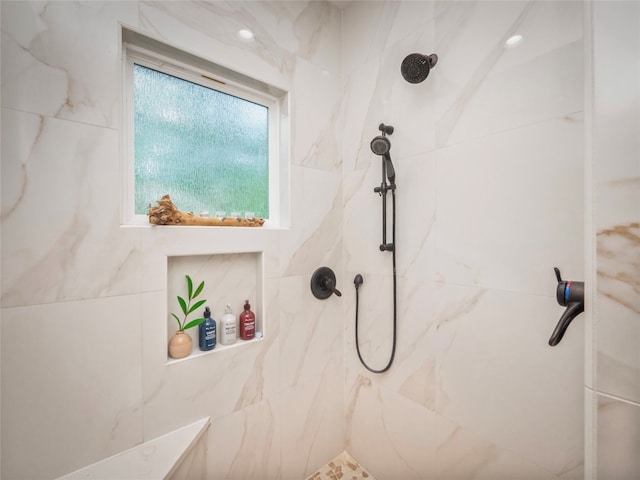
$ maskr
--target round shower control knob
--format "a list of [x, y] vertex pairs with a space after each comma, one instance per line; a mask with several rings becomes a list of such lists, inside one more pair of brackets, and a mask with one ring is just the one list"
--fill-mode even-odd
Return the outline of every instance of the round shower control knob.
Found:
[[328, 298], [333, 294], [340, 297], [342, 295], [340, 291], [336, 289], [336, 278], [334, 272], [328, 267], [321, 267], [316, 270], [312, 276], [310, 286], [314, 296], [319, 299], [324, 299]]

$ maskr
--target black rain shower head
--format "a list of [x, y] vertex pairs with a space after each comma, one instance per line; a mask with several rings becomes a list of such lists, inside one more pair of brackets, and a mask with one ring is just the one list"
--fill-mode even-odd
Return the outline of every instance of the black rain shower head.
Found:
[[407, 82], [415, 84], [416, 83], [420, 83], [426, 79], [429, 74], [431, 68], [435, 66], [438, 60], [438, 56], [435, 53], [427, 56], [419, 53], [412, 53], [404, 59], [401, 65], [401, 72], [403, 77]]

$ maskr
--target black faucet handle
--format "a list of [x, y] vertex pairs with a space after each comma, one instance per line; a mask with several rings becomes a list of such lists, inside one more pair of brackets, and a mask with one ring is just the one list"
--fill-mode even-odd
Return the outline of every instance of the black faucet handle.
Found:
[[567, 329], [574, 318], [581, 313], [584, 312], [584, 302], [576, 302], [569, 305], [558, 322], [548, 342], [550, 346], [556, 346], [562, 339]]
[[326, 299], [334, 294], [339, 297], [343, 295], [341, 293], [336, 287], [336, 277], [334, 272], [328, 267], [320, 267], [313, 273], [310, 284], [311, 290], [314, 296], [319, 299]]
[[584, 282], [562, 280], [560, 271], [556, 266], [554, 269], [558, 283], [556, 289], [556, 298], [559, 305], [566, 306], [576, 302], [584, 302]]
[[341, 293], [336, 287], [336, 285], [335, 278], [328, 277], [324, 277], [321, 281], [322, 285], [325, 289], [329, 290], [339, 297], [343, 295]]
[[554, 268], [555, 273], [558, 283], [562, 282], [561, 274], [559, 268], [555, 267]]
[[558, 304], [567, 307], [557, 324], [549, 340], [549, 346], [555, 346], [560, 342], [572, 320], [578, 315], [584, 311], [584, 282], [568, 281], [562, 280], [560, 270], [556, 267], [554, 267], [556, 278], [558, 282], [556, 289], [556, 299]]

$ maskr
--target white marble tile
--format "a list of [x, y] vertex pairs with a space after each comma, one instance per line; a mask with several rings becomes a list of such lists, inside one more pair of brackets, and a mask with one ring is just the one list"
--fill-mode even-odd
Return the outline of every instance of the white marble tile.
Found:
[[343, 31], [342, 35], [343, 41], [342, 51], [343, 73], [346, 77], [350, 76], [351, 72], [374, 59], [379, 58], [385, 47], [401, 4], [400, 2], [353, 2], [350, 6], [343, 11]]
[[441, 144], [451, 145], [472, 138], [476, 138], [549, 119], [577, 112], [582, 111], [583, 92], [581, 88], [583, 75], [582, 54], [584, 47], [580, 40], [522, 64], [517, 64], [508, 70], [489, 72], [473, 93], [465, 92], [464, 103], [455, 105], [460, 108], [453, 124], [453, 110], [438, 124]]
[[465, 427], [476, 432], [501, 448], [509, 449], [559, 476], [583, 463], [583, 343], [584, 327], [579, 316], [573, 321], [561, 343], [551, 348], [547, 341], [562, 311], [553, 298], [505, 291], [449, 287], [441, 291], [438, 317], [437, 412]]
[[137, 25], [137, 4], [133, 2], [93, 2], [72, 4], [67, 2], [2, 2], [2, 106], [22, 111], [114, 128], [120, 125], [120, 60], [118, 22]]
[[[292, 164], [339, 173], [342, 164], [340, 148], [341, 131], [339, 122], [340, 104], [342, 100], [340, 78], [304, 60], [300, 60], [295, 71], [290, 99], [292, 112]], [[307, 115], [301, 115], [296, 112], [314, 112]]]
[[[342, 320], [342, 299], [334, 295], [324, 300], [316, 299], [310, 291], [310, 276], [285, 277], [279, 281], [279, 311], [280, 390], [293, 386], [311, 383], [315, 385], [322, 377], [338, 372], [342, 364], [343, 339]], [[336, 288], [341, 289], [340, 282]], [[338, 281], [340, 271], [337, 272]]]
[[253, 252], [260, 253], [262, 260], [262, 272], [263, 278], [277, 278], [279, 269], [278, 244], [279, 231], [273, 229], [259, 228], [199, 227], [152, 226], [140, 230], [142, 258], [142, 287], [144, 291], [155, 291], [165, 289], [167, 284], [166, 277], [167, 257], [180, 256], [200, 256], [233, 254], [247, 252]]
[[437, 176], [437, 166], [434, 152], [410, 157], [399, 157], [394, 163], [396, 171], [397, 183], [396, 197], [397, 201], [396, 222], [397, 264], [400, 275], [432, 280], [436, 279], [437, 264], [436, 237], [437, 194], [439, 187]]
[[369, 378], [359, 375], [348, 375], [345, 394], [346, 421], [345, 426], [345, 449], [349, 452], [376, 478], [391, 478], [414, 479], [433, 478], [436, 468], [436, 460], [435, 451], [439, 442], [440, 432], [437, 424], [440, 417], [408, 400], [385, 389], [374, 386]]
[[640, 315], [640, 222], [635, 224], [621, 225], [598, 232], [597, 239], [598, 270], [597, 275], [597, 314], [596, 327], [597, 349], [596, 376], [599, 391], [635, 401], [640, 402]]
[[[594, 157], [593, 178], [595, 192], [606, 195], [596, 197], [596, 207], [598, 227], [607, 227], [637, 219], [639, 204], [635, 203], [616, 203], [617, 208], [609, 208], [607, 187], [613, 187], [613, 192], [633, 190], [634, 183], [636, 196], [640, 171], [640, 146], [637, 141], [638, 131], [640, 127], [640, 86], [637, 80], [640, 73], [640, 41], [638, 37], [639, 6], [634, 2], [621, 2], [613, 4], [598, 3], [593, 5], [594, 17], [594, 28], [593, 115], [593, 153]], [[604, 59], [615, 68], [603, 69], [598, 66]], [[627, 217], [635, 212], [635, 219]], [[628, 215], [621, 219], [618, 215]]]
[[430, 479], [483, 479], [510, 478], [526, 480], [557, 478], [554, 474], [518, 455], [509, 448], [502, 448], [486, 438], [410, 401], [383, 387], [376, 387], [365, 377], [358, 375], [348, 378], [347, 387], [346, 447], [375, 478]]
[[579, 117], [553, 120], [458, 145], [437, 151], [437, 193], [436, 232], [439, 276], [447, 282], [474, 285], [548, 295], [555, 291], [554, 265], [559, 267], [564, 277], [582, 281], [583, 273], [583, 189], [582, 124]]
[[272, 479], [280, 479], [282, 451], [281, 446], [281, 435], [279, 405], [277, 400], [261, 402], [242, 410], [213, 421], [209, 430], [208, 445], [209, 450], [207, 472], [210, 478], [255, 480]]
[[[140, 296], [133, 295], [19, 308], [4, 308], [2, 314], [2, 381], [3, 477], [19, 479], [52, 478], [72, 471], [126, 449], [142, 441], [141, 366], [141, 343]], [[33, 461], [33, 451], [38, 451], [38, 462]]]
[[[286, 389], [281, 395], [281, 430], [282, 452], [286, 453], [282, 456], [281, 471], [283, 479], [301, 479], [307, 477], [343, 449], [344, 435], [344, 419], [343, 396], [344, 380], [341, 369], [333, 369], [321, 375], [316, 382]], [[305, 408], [299, 407], [305, 404]]]
[[[617, 179], [605, 180], [593, 187], [593, 194], [597, 200], [594, 206], [595, 235], [608, 235], [608, 231], [620, 229], [634, 229], [640, 222], [640, 161], [637, 161], [637, 165], [628, 165], [630, 171], [620, 175]], [[640, 159], [640, 148], [638, 152], [630, 151], [621, 158]], [[610, 156], [608, 151], [597, 161], [605, 163]], [[614, 259], [606, 259], [610, 261]]]
[[134, 293], [140, 292], [140, 236], [135, 230], [120, 229], [120, 203], [117, 194], [121, 180], [117, 169], [118, 135], [114, 130], [3, 109], [2, 176], [2, 196], [3, 306], [17, 306]]
[[372, 138], [379, 134], [378, 125], [387, 121], [379, 112], [381, 108], [381, 103], [373, 100], [377, 85], [377, 73], [380, 68], [380, 58], [375, 58], [343, 77], [342, 102], [341, 106], [343, 129], [341, 142], [343, 162], [343, 170], [347, 175], [356, 170], [366, 168], [375, 160], [369, 145]]
[[640, 473], [640, 458], [637, 453], [640, 449], [640, 405], [621, 401], [598, 394], [597, 413], [597, 440], [598, 444], [597, 461], [597, 472], [598, 478], [625, 479], [637, 478]]
[[[435, 40], [435, 30], [433, 27], [433, 23], [436, 18], [437, 2], [422, 1], [418, 2], [399, 2], [397, 14], [394, 20], [393, 26], [388, 38], [388, 45], [393, 45], [400, 42], [405, 42], [407, 38], [411, 38], [417, 34], [424, 35], [428, 38]], [[415, 49], [407, 52], [407, 54], [413, 52], [428, 53], [423, 49], [432, 46], [417, 42], [414, 45]]]
[[[258, 77], [265, 75], [264, 81], [274, 81], [279, 86], [288, 82], [296, 66], [296, 56], [307, 61], [337, 77], [340, 75], [340, 47], [341, 43], [340, 14], [336, 8], [324, 2], [260, 2], [244, 1], [193, 3], [187, 9], [179, 2], [161, 2], [147, 1], [140, 4], [141, 27], [148, 32], [169, 42], [181, 45], [191, 51], [243, 73]], [[237, 31], [244, 28], [254, 32], [254, 40], [248, 41], [238, 36]], [[256, 62], [263, 66], [257, 75]]]
[[335, 267], [341, 263], [342, 247], [342, 182], [339, 174], [320, 170], [294, 166], [291, 171], [291, 189], [293, 202], [291, 218], [292, 228], [282, 231], [279, 238], [280, 274], [286, 276], [306, 274], [311, 275], [319, 266], [328, 265]]
[[308, 1], [304, 2], [288, 2], [269, 2], [267, 5], [274, 10], [278, 20], [278, 24], [276, 40], [279, 45], [339, 78], [341, 70], [341, 50], [342, 44], [341, 13], [335, 6], [325, 2]]
[[[139, 27], [148, 34], [300, 95], [292, 100], [292, 219], [289, 231], [235, 231], [179, 229], [119, 229], [117, 203], [104, 203], [120, 183], [112, 160], [118, 156], [118, 133], [12, 112], [3, 141], [3, 279], [3, 305], [68, 300], [77, 295], [109, 295], [144, 290], [142, 304], [132, 308], [144, 323], [128, 341], [141, 358], [98, 373], [108, 385], [115, 374], [135, 367], [143, 392], [119, 392], [135, 382], [118, 380], [114, 389], [101, 389], [97, 404], [74, 396], [72, 422], [89, 423], [90, 449], [101, 459], [112, 446], [158, 436], [207, 414], [215, 418], [209, 437], [209, 474], [218, 478], [284, 478], [289, 470], [300, 478], [326, 455], [325, 462], [341, 449], [341, 395], [332, 396], [344, 358], [347, 364], [347, 442], [363, 465], [382, 478], [495, 478], [506, 472], [513, 478], [553, 478], [530, 460], [566, 477], [580, 468], [580, 400], [574, 404], [571, 383], [580, 378], [580, 316], [556, 350], [544, 346], [562, 310], [553, 299], [553, 265], [576, 279], [581, 272], [581, 189], [567, 186], [567, 178], [581, 166], [581, 124], [559, 119], [498, 136], [486, 135], [573, 112], [580, 89], [565, 90], [574, 79], [581, 18], [579, 2], [355, 2], [344, 11], [344, 90], [338, 91], [338, 15], [334, 7], [317, 2], [166, 2], [3, 4], [3, 106], [100, 125], [118, 125], [118, 78], [117, 20]], [[263, 251], [267, 334], [264, 341], [167, 365], [167, 256]], [[380, 122], [395, 125], [391, 153], [399, 175], [399, 341], [395, 367], [385, 377], [369, 376], [358, 364], [353, 345], [353, 275], [363, 273], [364, 354], [376, 362], [384, 360], [389, 344], [390, 256], [380, 253], [380, 200], [372, 190], [379, 182], [379, 160], [368, 148]], [[27, 413], [22, 392], [32, 388], [34, 400], [55, 398], [42, 411], [52, 414], [59, 396], [42, 393], [21, 377], [23, 352], [37, 328], [20, 319], [2, 331], [4, 386], [3, 411], [18, 413], [2, 427], [29, 437], [37, 430], [22, 431]], [[401, 79], [398, 63], [411, 51], [440, 54], [440, 61], [426, 82], [412, 87]], [[90, 460], [77, 458], [78, 439], [63, 436], [65, 416], [42, 420], [57, 434], [37, 437], [44, 451], [56, 445], [70, 449], [52, 460], [59, 467]], [[309, 290], [309, 275], [321, 264], [335, 268], [343, 299], [315, 300]], [[124, 414], [111, 445], [104, 437], [113, 424], [95, 424], [94, 405], [103, 405], [109, 418], [118, 401], [144, 402], [144, 426], [140, 410]], [[86, 366], [111, 360], [91, 352], [76, 365], [64, 365], [71, 392], [84, 391]], [[65, 238], [59, 225], [21, 227], [37, 209], [65, 211], [54, 219], [74, 225]], [[4, 440], [5, 471], [24, 471], [32, 457]], [[520, 49], [499, 52], [500, 42], [514, 24], [529, 30]], [[436, 126], [444, 142], [483, 138], [435, 153]], [[86, 59], [106, 38], [112, 39], [103, 63]], [[93, 221], [81, 244], [74, 243], [91, 211], [110, 221]], [[540, 295], [449, 287], [441, 282], [477, 285]], [[251, 45], [235, 37], [238, 27], [253, 28], [257, 39]], [[41, 205], [40, 193], [58, 194], [65, 202]], [[98, 38], [73, 46], [67, 44], [96, 31]], [[27, 260], [32, 267], [22, 280], [15, 280]], [[66, 51], [78, 51], [78, 57], [57, 61]], [[75, 171], [87, 172], [79, 189]], [[15, 330], [25, 338], [10, 346]], [[79, 35], [61, 37], [62, 26]], [[131, 328], [129, 320], [108, 333]], [[49, 306], [32, 310], [46, 318]], [[51, 331], [50, 343], [66, 338]], [[444, 416], [434, 414], [437, 397]], [[109, 73], [91, 83], [109, 65]]]
[[[182, 49], [218, 64], [272, 85], [288, 90], [296, 62], [295, 54], [277, 44], [279, 13], [283, 12], [265, 2], [220, 2], [192, 3], [185, 9], [181, 2], [140, 2], [140, 28], [147, 33], [178, 48]], [[237, 35], [239, 29], [250, 29], [254, 34], [254, 39], [248, 42]]]
[[[640, 6], [633, 2], [623, 2], [607, 5], [598, 3], [593, 5], [593, 54], [594, 58], [593, 87], [592, 173], [593, 223], [592, 228], [595, 235], [597, 295], [595, 299], [594, 334], [597, 390], [640, 403], [640, 356], [638, 345], [640, 338], [640, 200], [640, 144], [637, 139], [640, 126], [640, 85], [637, 80], [640, 74], [640, 40], [638, 36], [640, 17]], [[605, 57], [612, 69], [602, 69], [597, 66]]]
[[437, 471], [435, 479], [450, 479], [461, 480], [465, 479], [484, 480], [508, 479], [519, 480], [552, 480], [559, 477], [534, 464], [525, 460], [508, 449], [502, 449], [471, 431], [458, 427], [454, 429], [444, 427], [449, 434], [436, 451]]
[[[481, 136], [582, 110], [582, 5], [578, 2], [506, 2], [450, 3], [438, 2], [436, 6], [436, 49], [440, 59], [437, 69], [441, 87], [438, 96], [438, 146], [450, 145], [466, 139]], [[523, 43], [514, 48], [506, 48], [504, 42], [515, 33], [523, 35]]]
[[[352, 293], [347, 297], [350, 301], [345, 312], [345, 363], [348, 370], [370, 378], [377, 385], [382, 385], [424, 407], [435, 410], [436, 394], [436, 358], [438, 339], [434, 322], [438, 300], [442, 286], [437, 284], [432, 285], [418, 279], [398, 278], [398, 307], [396, 351], [392, 366], [384, 375], [373, 375], [366, 371], [358, 359], [355, 344], [355, 307]], [[393, 297], [390, 288], [379, 288], [383, 281], [375, 277], [367, 277], [360, 289], [359, 322], [359, 342], [361, 353], [366, 363], [374, 369], [381, 369], [388, 363], [391, 352], [393, 315], [392, 309]], [[385, 285], [389, 286], [390, 279], [388, 276]]]

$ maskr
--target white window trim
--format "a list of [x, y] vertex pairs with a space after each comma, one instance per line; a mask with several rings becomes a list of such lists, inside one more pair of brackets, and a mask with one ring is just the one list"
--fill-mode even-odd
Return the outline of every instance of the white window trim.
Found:
[[269, 216], [263, 228], [287, 228], [289, 192], [288, 183], [289, 177], [288, 156], [289, 139], [286, 135], [288, 119], [286, 92], [279, 98], [242, 84], [217, 73], [188, 64], [179, 60], [125, 41], [123, 40], [124, 121], [123, 126], [124, 148], [123, 147], [124, 164], [123, 173], [125, 178], [123, 183], [122, 220], [123, 225], [149, 225], [147, 215], [135, 214], [135, 157], [134, 108], [133, 67], [134, 63], [183, 79], [187, 81], [250, 101], [268, 108], [269, 176]]

